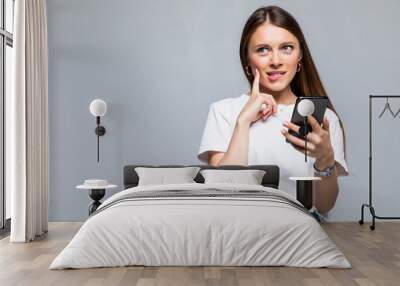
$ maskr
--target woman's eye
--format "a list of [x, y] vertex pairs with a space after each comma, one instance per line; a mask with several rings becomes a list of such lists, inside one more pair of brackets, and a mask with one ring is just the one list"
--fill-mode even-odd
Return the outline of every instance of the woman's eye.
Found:
[[264, 47], [262, 47], [258, 49], [257, 52], [259, 53], [263, 53], [268, 51], [268, 48]]
[[289, 45], [287, 45], [283, 47], [283, 50], [288, 53], [292, 52], [293, 48], [293, 46]]

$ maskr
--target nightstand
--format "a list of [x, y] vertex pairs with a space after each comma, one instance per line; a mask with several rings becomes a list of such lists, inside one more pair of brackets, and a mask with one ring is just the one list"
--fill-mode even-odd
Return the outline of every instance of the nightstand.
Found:
[[85, 189], [89, 190], [89, 197], [94, 201], [88, 206], [89, 216], [101, 205], [101, 204], [100, 200], [103, 198], [107, 189], [115, 188], [118, 186], [116, 185], [110, 184], [105, 180], [92, 179], [88, 180], [85, 180], [85, 184], [76, 186], [77, 189]]

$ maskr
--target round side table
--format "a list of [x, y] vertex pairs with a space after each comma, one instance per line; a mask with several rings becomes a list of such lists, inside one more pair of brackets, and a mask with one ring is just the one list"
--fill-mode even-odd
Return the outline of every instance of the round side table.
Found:
[[108, 185], [100, 186], [80, 185], [79, 185], [75, 188], [80, 189], [88, 189], [89, 191], [89, 196], [93, 201], [90, 205], [89, 203], [88, 210], [89, 216], [94, 212], [97, 210], [97, 209], [101, 204], [100, 200], [103, 198], [107, 189], [115, 188], [118, 186], [109, 184]]
[[322, 179], [319, 177], [289, 177], [290, 180], [296, 181], [296, 196], [297, 200], [303, 204], [306, 209], [310, 210], [313, 206], [313, 181], [319, 181]]

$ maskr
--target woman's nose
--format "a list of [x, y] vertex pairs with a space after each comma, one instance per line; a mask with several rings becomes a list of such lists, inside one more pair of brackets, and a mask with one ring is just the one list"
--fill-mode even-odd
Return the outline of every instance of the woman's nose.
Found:
[[276, 67], [280, 65], [281, 63], [280, 56], [279, 58], [279, 53], [275, 52], [273, 52], [271, 58], [271, 63], [270, 61], [271, 65], [272, 65]]

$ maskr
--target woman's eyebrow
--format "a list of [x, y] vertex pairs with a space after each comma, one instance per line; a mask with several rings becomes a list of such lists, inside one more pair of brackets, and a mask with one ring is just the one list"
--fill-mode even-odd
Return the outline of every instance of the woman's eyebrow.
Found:
[[255, 45], [254, 48], [257, 48], [263, 46], [271, 46], [268, 44], [257, 44], [259, 45]]
[[[287, 41], [288, 42], [284, 42], [280, 44], [279, 45], [279, 46], [291, 44], [291, 45], [295, 45], [295, 42]], [[263, 43], [264, 44], [260, 44], [253, 46], [256, 48], [264, 46], [270, 46], [269, 44]]]

